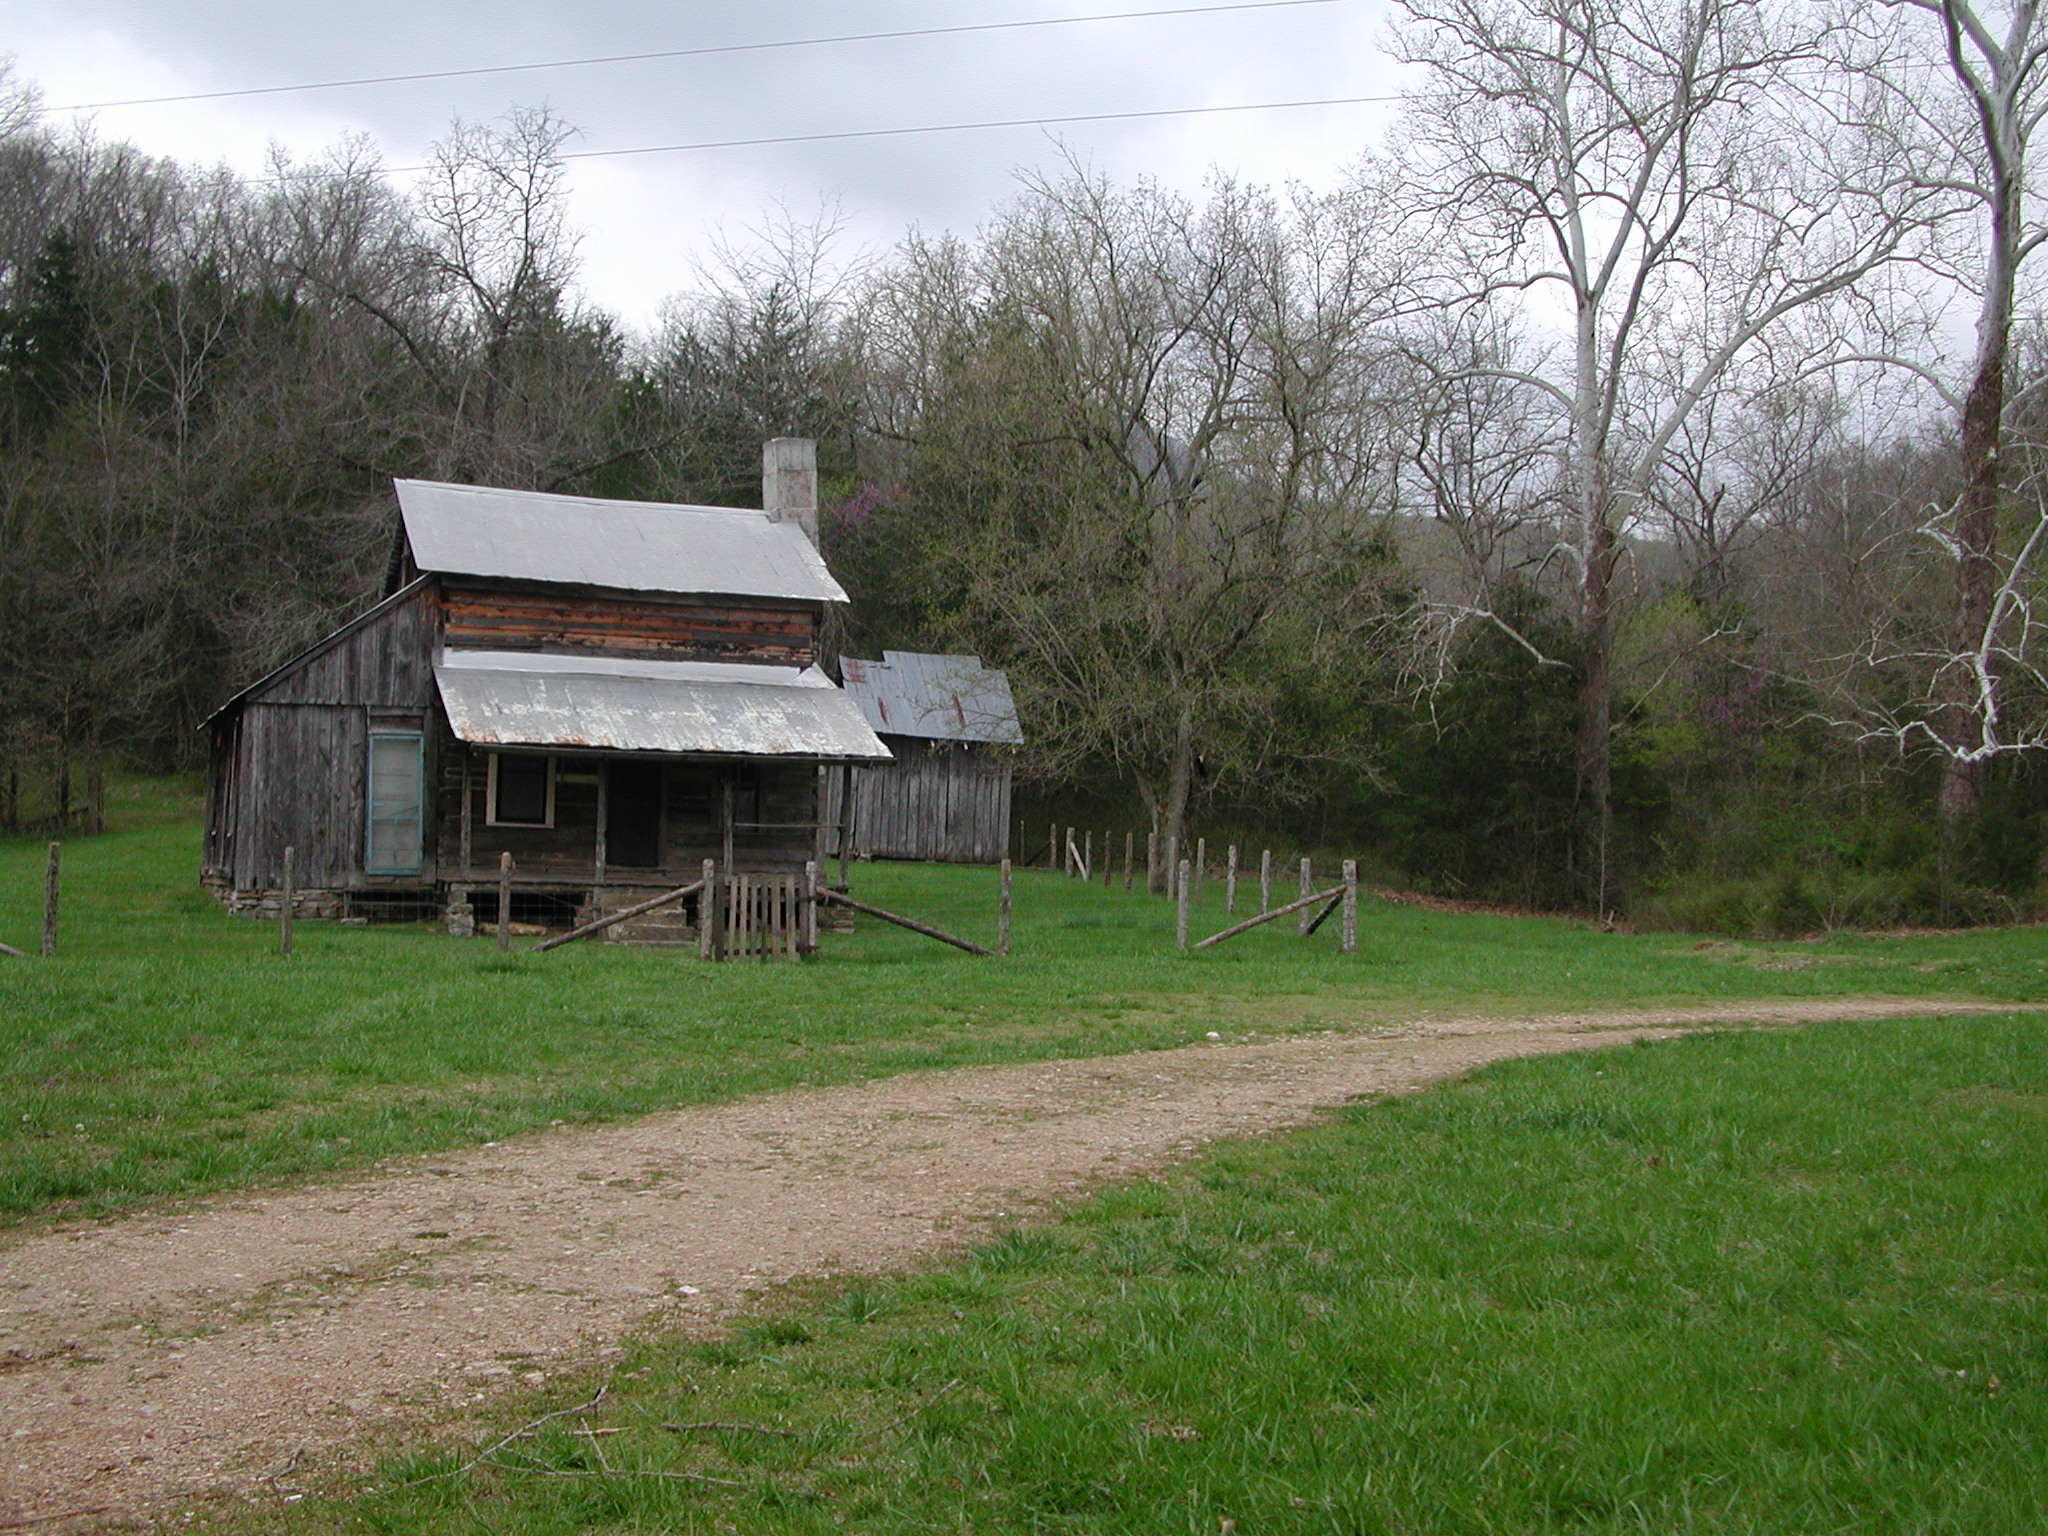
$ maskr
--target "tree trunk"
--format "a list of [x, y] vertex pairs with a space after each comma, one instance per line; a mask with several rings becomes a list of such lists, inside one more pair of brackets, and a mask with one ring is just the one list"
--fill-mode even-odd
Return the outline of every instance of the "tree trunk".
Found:
[[1581, 817], [1582, 878], [1589, 883], [1596, 911], [1604, 917], [1608, 903], [1611, 818], [1613, 685], [1612, 666], [1612, 573], [1615, 544], [1613, 532], [1602, 517], [1590, 527], [1577, 628], [1582, 667], [1577, 750], [1578, 801]]
[[1191, 846], [1188, 836], [1188, 813], [1191, 794], [1194, 752], [1192, 706], [1183, 702], [1176, 721], [1173, 753], [1169, 768], [1163, 834], [1169, 845], [1181, 850], [1184, 857]]
[[1596, 301], [1581, 300], [1576, 339], [1573, 444], [1578, 497], [1580, 572], [1576, 626], [1582, 665], [1576, 766], [1581, 888], [1604, 917], [1607, 903], [1609, 836], [1611, 817], [1612, 680], [1612, 581], [1616, 544], [1610, 503], [1609, 464], [1601, 407], [1600, 366], [1602, 357]]
[[1146, 890], [1155, 896], [1165, 892], [1165, 872], [1161, 861], [1162, 835], [1162, 808], [1159, 794], [1153, 782], [1143, 775], [1138, 775], [1138, 788], [1147, 813], [1150, 832], [1147, 842], [1146, 861]]
[[96, 749], [87, 770], [85, 817], [85, 831], [92, 836], [105, 832], [104, 783], [103, 766]]
[[1988, 761], [1962, 755], [1982, 742], [1985, 724], [1975, 661], [1981, 654], [1989, 665], [1986, 643], [1998, 585], [1997, 549], [2002, 473], [2002, 427], [2014, 286], [2011, 255], [2017, 235], [2017, 207], [1994, 214], [1987, 287], [1978, 324], [1978, 349], [1974, 376], [1964, 403], [1960, 434], [1961, 476], [1956, 527], [1957, 561], [1954, 575], [1952, 648], [1958, 664], [1970, 658], [1972, 666], [1951, 664], [1943, 687], [1942, 734], [1947, 750], [1937, 808], [1944, 830], [1953, 835], [1974, 819], [1980, 807]]
[[1952, 68], [1975, 99], [1986, 155], [1989, 228], [1974, 370], [1960, 421], [1961, 484], [1957, 502], [1952, 659], [1943, 682], [1939, 729], [1947, 751], [1936, 809], [1949, 842], [1979, 814], [1989, 758], [1968, 754], [1987, 745], [1986, 693], [1993, 687], [1990, 625], [1999, 586], [1997, 552], [2001, 504], [2003, 416], [2017, 273], [2024, 246], [2022, 194], [2032, 106], [2025, 96], [2027, 75], [2036, 67], [2035, 4], [2015, 6], [2005, 47], [1985, 47], [1988, 78], [1979, 76], [1964, 62], [1965, 30], [1976, 36], [1964, 5], [1944, 4], [1942, 11]]

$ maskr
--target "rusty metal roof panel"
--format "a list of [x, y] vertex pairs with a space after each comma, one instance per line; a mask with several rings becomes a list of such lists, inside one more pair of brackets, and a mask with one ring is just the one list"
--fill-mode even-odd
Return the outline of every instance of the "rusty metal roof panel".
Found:
[[978, 656], [911, 653], [884, 650], [882, 662], [842, 657], [841, 668], [847, 691], [876, 732], [936, 740], [1021, 744], [1023, 737], [1006, 673], [983, 667]]
[[455, 736], [478, 745], [574, 748], [683, 754], [887, 762], [891, 757], [849, 697], [816, 670], [702, 662], [621, 661], [501, 652], [449, 651], [434, 670], [439, 693]]
[[416, 565], [424, 572], [555, 582], [629, 590], [845, 602], [847, 597], [802, 529], [753, 510], [603, 499], [399, 479], [394, 482], [409, 545]]

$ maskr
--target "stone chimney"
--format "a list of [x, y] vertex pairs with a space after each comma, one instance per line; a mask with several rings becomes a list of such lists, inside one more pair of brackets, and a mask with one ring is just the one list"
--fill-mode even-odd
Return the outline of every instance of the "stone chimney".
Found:
[[797, 523], [815, 546], [818, 541], [818, 507], [815, 439], [780, 437], [767, 441], [763, 451], [763, 506], [773, 521]]

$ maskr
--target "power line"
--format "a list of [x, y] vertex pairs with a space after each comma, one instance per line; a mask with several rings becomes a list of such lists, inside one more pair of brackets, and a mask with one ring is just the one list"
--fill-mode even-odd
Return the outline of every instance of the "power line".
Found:
[[[559, 156], [564, 160], [582, 160], [668, 153], [1020, 127], [1044, 127], [1078, 123], [1395, 102], [1402, 98], [1390, 95], [1364, 96], [1142, 110], [816, 133], [571, 152]], [[398, 175], [424, 172], [432, 167], [418, 165], [386, 168], [385, 174]], [[258, 178], [257, 184], [271, 183], [283, 177]], [[320, 174], [310, 169], [290, 176]]]
[[861, 42], [1022, 30], [1116, 20], [1171, 17], [1352, 3], [1356, 0], [1235, 0], [1231, 3], [1111, 13], [776, 40], [683, 49], [367, 77], [70, 104], [47, 109], [51, 111], [77, 111], [258, 96], [285, 93], [462, 78], [610, 64], [728, 55]]
[[1378, 95], [1353, 97], [1144, 110], [832, 132], [574, 152], [561, 156], [566, 160], [622, 157], [635, 155], [760, 146], [1034, 126], [1054, 126], [1077, 123], [1388, 102], [1401, 98]]

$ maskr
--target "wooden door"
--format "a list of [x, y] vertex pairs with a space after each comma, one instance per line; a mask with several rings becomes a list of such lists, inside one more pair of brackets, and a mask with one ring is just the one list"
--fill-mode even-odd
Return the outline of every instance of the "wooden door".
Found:
[[657, 868], [660, 864], [663, 768], [659, 762], [612, 761], [607, 765], [605, 855], [608, 866], [623, 868]]

